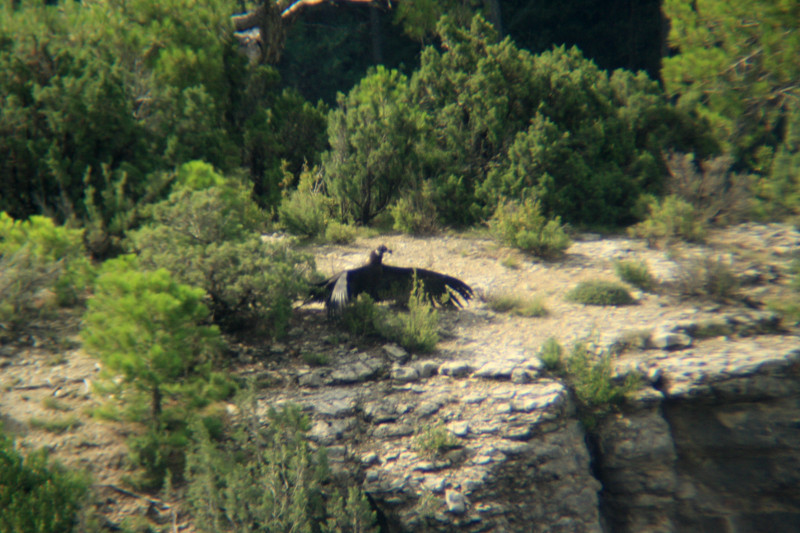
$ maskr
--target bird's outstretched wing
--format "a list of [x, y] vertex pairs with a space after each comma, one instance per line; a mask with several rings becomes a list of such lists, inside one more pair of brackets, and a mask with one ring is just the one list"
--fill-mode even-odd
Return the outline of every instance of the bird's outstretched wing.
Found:
[[455, 277], [429, 270], [418, 268], [388, 266], [382, 264], [383, 253], [392, 253], [384, 245], [370, 254], [369, 262], [361, 267], [343, 271], [325, 280], [311, 286], [310, 301], [324, 301], [329, 314], [338, 315], [348, 303], [362, 293], [368, 294], [376, 301], [394, 301], [401, 304], [407, 304], [412, 291], [415, 278], [420, 282], [428, 300], [432, 303], [450, 307], [461, 307], [474, 296], [471, 287]]
[[384, 265], [378, 290], [386, 295], [385, 299], [391, 299], [403, 304], [407, 302], [413, 288], [414, 277], [419, 281], [430, 302], [450, 307], [463, 307], [465, 302], [473, 298], [473, 291], [471, 287], [457, 278], [437, 272], [420, 268], [398, 267]]

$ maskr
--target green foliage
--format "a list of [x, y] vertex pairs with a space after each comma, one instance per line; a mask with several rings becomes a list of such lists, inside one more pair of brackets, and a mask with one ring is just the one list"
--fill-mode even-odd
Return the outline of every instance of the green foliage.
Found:
[[560, 372], [564, 370], [563, 357], [563, 348], [556, 338], [550, 336], [542, 345], [539, 352], [539, 358], [548, 370], [555, 372]]
[[28, 220], [22, 221], [13, 219], [4, 212], [0, 212], [0, 322], [12, 328], [28, 321], [54, 304], [65, 306], [78, 304], [82, 301], [93, 276], [93, 269], [83, 245], [83, 231], [56, 225], [49, 217], [33, 216]]
[[343, 327], [352, 334], [362, 336], [378, 336], [390, 341], [396, 342], [408, 350], [423, 352], [429, 352], [434, 349], [439, 339], [439, 316], [430, 299], [425, 293], [421, 282], [415, 278], [408, 304], [408, 311], [394, 311], [376, 304], [369, 295], [361, 293], [344, 311], [342, 318]]
[[537, 298], [527, 299], [513, 294], [503, 293], [498, 294], [491, 294], [488, 298], [488, 304], [491, 309], [496, 312], [503, 313], [509, 312], [517, 316], [534, 317], [541, 317], [546, 316], [548, 312], [541, 298]]
[[792, 263], [790, 267], [790, 289], [787, 293], [780, 296], [767, 302], [768, 308], [780, 314], [784, 322], [796, 325], [800, 324], [800, 258], [796, 258]]
[[677, 239], [681, 239], [690, 242], [704, 242], [707, 231], [707, 223], [690, 203], [675, 195], [670, 195], [662, 199], [650, 197], [646, 199], [649, 216], [643, 221], [628, 229], [630, 235], [637, 237], [645, 238], [651, 246], [657, 244], [667, 244]]
[[334, 220], [330, 220], [325, 229], [325, 241], [338, 244], [349, 244], [355, 241], [357, 234], [357, 229], [353, 226], [349, 224], [344, 224]]
[[165, 2], [100, 0], [96, 2], [4, 2], [0, 11], [0, 90], [3, 112], [0, 116], [0, 170], [0, 208], [19, 218], [40, 212], [54, 215], [60, 220], [75, 218], [92, 226], [88, 242], [102, 254], [135, 221], [139, 204], [161, 197], [164, 175], [185, 162], [201, 158], [228, 172], [243, 164], [258, 200], [270, 205], [277, 201], [283, 163], [293, 172], [299, 171], [304, 161], [318, 163], [318, 154], [325, 144], [325, 106], [311, 106], [291, 90], [282, 90], [275, 68], [263, 65], [249, 65], [232, 36], [231, 14], [239, 8], [233, 0], [211, 0], [198, 4], [192, 0], [170, 0]]
[[679, 294], [684, 297], [704, 298], [720, 302], [726, 302], [737, 297], [740, 284], [738, 278], [732, 270], [729, 264], [719, 258], [703, 256], [680, 261], [675, 284]]
[[361, 336], [379, 335], [387, 330], [385, 325], [387, 312], [384, 308], [378, 306], [370, 296], [365, 293], [357, 295], [355, 300], [348, 305], [344, 310], [341, 317], [341, 322], [344, 328], [352, 334]]
[[[194, 442], [187, 464], [188, 482], [187, 495], [198, 530], [213, 532], [268, 532], [277, 531], [312, 532], [321, 526], [323, 531], [370, 531], [375, 520], [360, 490], [352, 487], [346, 502], [337, 501], [336, 497], [326, 503], [324, 487], [330, 478], [324, 448], [314, 452], [305, 438], [311, 423], [297, 405], [286, 404], [279, 411], [271, 407], [268, 413], [269, 423], [264, 427], [256, 414], [255, 398], [250, 390], [238, 402], [242, 418], [234, 428], [232, 438], [219, 441], [212, 440], [203, 426], [196, 423], [193, 427]], [[366, 529], [337, 529], [346, 517]]]
[[408, 313], [397, 314], [400, 325], [396, 340], [406, 349], [422, 352], [429, 352], [434, 349], [439, 339], [439, 319], [438, 312], [433, 306], [424, 290], [422, 281], [417, 279], [415, 274], [408, 304]]
[[323, 234], [330, 219], [333, 207], [331, 199], [322, 193], [322, 181], [318, 169], [306, 169], [301, 172], [297, 189], [288, 194], [282, 201], [278, 209], [279, 220], [282, 226], [292, 234], [310, 238], [316, 237]]
[[526, 199], [521, 202], [504, 200], [499, 203], [489, 223], [491, 229], [498, 239], [505, 244], [519, 248], [536, 256], [546, 258], [559, 258], [570, 245], [571, 241], [561, 225], [559, 216], [552, 220], [547, 220], [541, 213], [539, 201], [532, 199]]
[[366, 495], [362, 490], [354, 486], [350, 486], [347, 490], [347, 498], [343, 498], [338, 491], [334, 493], [328, 505], [329, 517], [326, 524], [321, 524], [321, 532], [326, 533], [378, 533], [379, 529], [377, 525], [377, 512], [373, 511]]
[[166, 268], [178, 281], [198, 287], [205, 291], [214, 321], [227, 330], [257, 325], [275, 336], [283, 333], [291, 312], [291, 302], [304, 291], [303, 272], [313, 268], [311, 257], [293, 250], [289, 241], [263, 242], [260, 233], [263, 216], [245, 188], [229, 181], [224, 187], [214, 186], [199, 191], [180, 186], [169, 197], [152, 208], [152, 221], [130, 234], [130, 247], [138, 253], [142, 266], [151, 269]]
[[574, 394], [582, 414], [581, 419], [590, 430], [595, 425], [596, 419], [604, 416], [616, 409], [625, 399], [625, 395], [639, 388], [642, 384], [638, 375], [628, 374], [619, 380], [614, 377], [612, 371], [610, 354], [595, 355], [590, 353], [585, 343], [577, 343], [572, 349], [563, 365], [567, 381]]
[[88, 491], [89, 481], [84, 475], [66, 470], [57, 463], [50, 462], [44, 449], [34, 451], [23, 457], [16, 449], [12, 440], [0, 433], [0, 506], [0, 533], [28, 532], [33, 533], [59, 533], [72, 530], [82, 503]]
[[797, 3], [778, 0], [706, 0], [700, 4], [675, 0], [666, 0], [663, 5], [664, 14], [670, 19], [669, 44], [679, 52], [664, 58], [662, 73], [668, 96], [679, 98], [679, 106], [687, 109], [696, 108], [709, 122], [714, 133], [720, 138], [726, 150], [734, 152], [739, 166], [762, 172], [768, 171], [773, 150], [780, 141], [781, 123], [787, 110], [786, 104], [797, 97], [796, 79], [800, 79], [800, 64], [795, 60], [800, 54], [800, 7]]
[[787, 218], [793, 221], [796, 225], [800, 224], [800, 104], [795, 100], [789, 104], [789, 111], [786, 120], [786, 135], [775, 156], [769, 177], [761, 180], [756, 186], [756, 190], [758, 202], [758, 210], [762, 216], [773, 218]]
[[425, 117], [411, 105], [408, 82], [405, 76], [395, 70], [387, 70], [379, 66], [356, 85], [347, 96], [339, 95], [337, 108], [329, 113], [328, 132], [331, 151], [323, 157], [326, 187], [329, 195], [334, 198], [341, 216], [366, 225], [393, 202], [400, 191], [415, 184], [421, 173], [420, 154], [425, 148], [419, 135]]
[[644, 291], [652, 291], [656, 285], [656, 281], [650, 272], [645, 261], [623, 260], [615, 260], [614, 267], [615, 272], [620, 279]]
[[142, 271], [132, 255], [105, 262], [95, 285], [94, 295], [90, 300], [81, 333], [88, 351], [100, 359], [104, 367], [96, 388], [122, 407], [126, 418], [147, 424], [143, 434], [133, 437], [130, 443], [133, 459], [146, 469], [143, 487], [159, 487], [167, 468], [171, 468], [174, 479], [180, 479], [183, 449], [186, 443], [186, 420], [197, 409], [229, 395], [233, 387], [228, 378], [213, 371], [213, 363], [222, 341], [217, 327], [203, 325], [210, 313], [202, 302], [203, 290], [179, 283], [166, 270]]
[[56, 434], [61, 434], [66, 432], [70, 432], [81, 425], [83, 424], [74, 414], [62, 417], [38, 418], [31, 418], [28, 423], [32, 427]]
[[303, 352], [302, 357], [303, 361], [310, 366], [327, 366], [330, 362], [330, 358], [327, 354], [318, 352]]
[[635, 302], [633, 298], [626, 287], [617, 283], [599, 280], [590, 280], [581, 282], [575, 287], [567, 293], [567, 300], [586, 305], [609, 306], [615, 306], [630, 305]]
[[414, 438], [413, 447], [418, 454], [428, 457], [435, 457], [440, 456], [449, 450], [459, 445], [458, 440], [454, 434], [441, 424], [425, 426]]
[[724, 155], [697, 162], [692, 154], [673, 153], [668, 154], [666, 162], [669, 172], [666, 184], [666, 191], [679, 197], [692, 205], [696, 211], [699, 219], [719, 224], [738, 222], [752, 211], [752, 194], [750, 183], [754, 177], [732, 171], [733, 159], [730, 155]]
[[391, 214], [394, 221], [394, 229], [410, 235], [426, 235], [435, 233], [438, 228], [438, 219], [435, 194], [431, 180], [425, 180], [420, 187], [407, 191], [390, 209]]
[[631, 211], [640, 193], [657, 191], [664, 173], [660, 152], [668, 146], [685, 147], [707, 153], [707, 136], [689, 114], [675, 109], [664, 100], [658, 85], [643, 74], [635, 75], [620, 70], [610, 76], [583, 57], [577, 49], [558, 48], [535, 56], [519, 48], [508, 38], [498, 41], [497, 34], [481, 17], [475, 17], [468, 28], [460, 28], [450, 17], [443, 17], [436, 28], [442, 42], [441, 51], [431, 46], [423, 51], [420, 67], [412, 76], [410, 86], [416, 106], [427, 114], [425, 165], [435, 189], [439, 213], [445, 222], [465, 224], [484, 219], [503, 198], [522, 199], [536, 194], [547, 217], [561, 216], [565, 221], [592, 224], [618, 224], [631, 220]]

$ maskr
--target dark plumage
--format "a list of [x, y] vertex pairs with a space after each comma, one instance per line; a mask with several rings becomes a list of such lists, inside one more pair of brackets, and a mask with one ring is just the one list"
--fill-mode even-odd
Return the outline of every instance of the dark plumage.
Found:
[[420, 268], [396, 267], [382, 264], [383, 254], [392, 252], [383, 244], [375, 250], [371, 252], [367, 264], [358, 268], [343, 271], [322, 282], [317, 283], [312, 289], [312, 301], [324, 301], [329, 314], [337, 314], [352, 300], [362, 293], [366, 293], [375, 301], [391, 300], [403, 304], [407, 303], [412, 290], [414, 275], [420, 280], [429, 301], [452, 307], [463, 307], [463, 302], [472, 299], [473, 289], [459, 279], [440, 273]]

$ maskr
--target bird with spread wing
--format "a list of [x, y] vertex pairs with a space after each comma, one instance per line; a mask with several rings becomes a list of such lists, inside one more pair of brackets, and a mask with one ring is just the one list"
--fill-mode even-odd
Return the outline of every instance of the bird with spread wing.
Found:
[[393, 301], [400, 304], [406, 304], [412, 292], [415, 278], [420, 284], [430, 302], [449, 307], [463, 307], [464, 303], [473, 297], [473, 291], [471, 287], [457, 278], [437, 272], [420, 268], [391, 266], [383, 264], [383, 254], [393, 252], [382, 244], [375, 250], [371, 252], [367, 263], [360, 267], [340, 272], [324, 281], [312, 285], [311, 301], [324, 301], [329, 315], [338, 315], [350, 301], [354, 301], [359, 294], [366, 293], [375, 301]]

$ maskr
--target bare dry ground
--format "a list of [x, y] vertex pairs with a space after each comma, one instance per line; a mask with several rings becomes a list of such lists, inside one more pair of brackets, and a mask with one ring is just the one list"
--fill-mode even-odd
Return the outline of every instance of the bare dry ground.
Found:
[[[680, 275], [680, 257], [709, 256], [721, 258], [745, 282], [741, 290], [750, 304], [788, 296], [789, 263], [800, 247], [800, 232], [786, 226], [749, 224], [714, 231], [706, 246], [681, 245], [670, 251], [649, 249], [642, 240], [614, 236], [584, 235], [571, 246], [563, 259], [553, 262], [540, 261], [477, 236], [443, 235], [427, 238], [392, 235], [360, 239], [352, 245], [312, 245], [319, 271], [326, 274], [363, 264], [369, 251], [384, 243], [395, 252], [384, 260], [389, 264], [432, 269], [458, 277], [476, 289], [478, 297], [462, 311], [441, 313], [445, 334], [435, 353], [422, 357], [482, 361], [510, 351], [535, 349], [551, 336], [566, 345], [582, 338], [603, 343], [629, 330], [652, 328], [655, 324], [701, 318], [744, 306], [741, 300], [720, 303], [682, 298], [666, 287]], [[97, 487], [99, 510], [114, 524], [126, 517], [141, 516], [165, 527], [193, 531], [190, 518], [180, 510], [180, 490], [171, 501], [160, 502], [125, 491], [124, 476], [129, 473], [125, 440], [132, 430], [127, 424], [92, 419], [88, 411], [98, 403], [91, 386], [100, 366], [79, 347], [79, 317], [66, 313], [54, 319], [32, 324], [21, 338], [0, 347], [0, 419], [5, 430], [14, 434], [23, 451], [46, 447], [58, 461], [91, 472]], [[333, 363], [342, 350], [382, 344], [379, 340], [355, 339], [340, 335], [335, 324], [328, 323], [321, 305], [306, 305], [297, 307], [287, 339], [276, 342], [258, 338], [231, 339], [230, 367], [233, 372], [258, 375], [263, 386], [297, 388], [297, 373], [307, 368], [299, 353], [310, 349], [329, 353]], [[636, 305], [620, 307], [586, 306], [566, 301], [564, 295], [581, 280], [598, 279], [617, 281], [612, 262], [617, 259], [644, 260], [662, 287], [655, 294], [634, 290]], [[540, 319], [493, 313], [484, 299], [502, 293], [541, 299], [549, 313]], [[781, 342], [797, 335], [797, 327], [781, 334]], [[343, 338], [344, 346], [331, 343], [330, 338]], [[734, 338], [709, 342], [736, 342]]]

